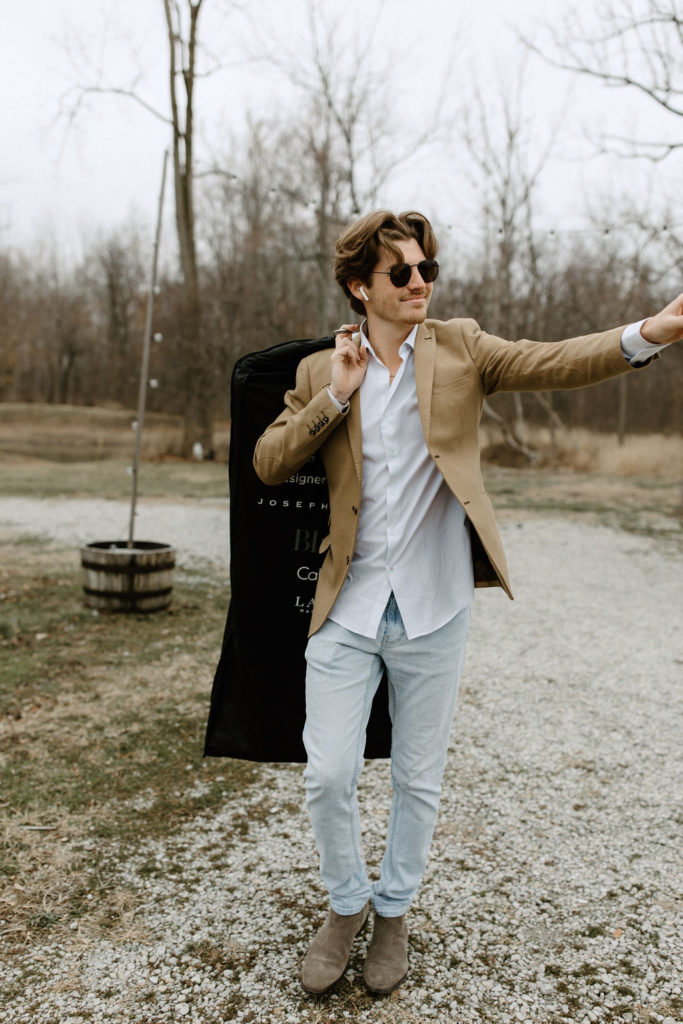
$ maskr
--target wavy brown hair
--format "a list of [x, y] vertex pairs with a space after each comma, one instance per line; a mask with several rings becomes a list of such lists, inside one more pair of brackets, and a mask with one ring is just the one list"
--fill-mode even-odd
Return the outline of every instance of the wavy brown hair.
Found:
[[366, 314], [363, 302], [352, 295], [348, 285], [348, 280], [357, 279], [369, 285], [372, 272], [379, 261], [384, 250], [394, 257], [397, 263], [404, 263], [404, 257], [395, 242], [416, 239], [428, 259], [434, 259], [438, 251], [438, 246], [432, 226], [425, 216], [415, 211], [404, 212], [397, 215], [388, 210], [377, 210], [352, 223], [342, 234], [336, 242], [334, 268], [336, 281], [345, 293], [353, 310], [360, 315]]

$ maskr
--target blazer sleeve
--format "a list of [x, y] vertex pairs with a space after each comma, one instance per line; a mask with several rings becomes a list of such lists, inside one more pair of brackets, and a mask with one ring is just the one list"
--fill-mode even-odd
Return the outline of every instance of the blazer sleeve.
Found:
[[263, 483], [275, 486], [284, 482], [305, 463], [308, 458], [321, 446], [349, 411], [339, 412], [327, 389], [327, 384], [313, 393], [308, 359], [303, 359], [297, 369], [295, 387], [287, 392], [284, 397], [285, 408], [277, 419], [268, 426], [256, 443], [253, 460], [254, 469]]
[[464, 327], [464, 340], [470, 354], [481, 375], [484, 391], [487, 395], [502, 391], [562, 390], [584, 387], [633, 370], [624, 356], [621, 346], [623, 327], [557, 342], [541, 342], [524, 339], [512, 342], [485, 333], [474, 320], [469, 320]]

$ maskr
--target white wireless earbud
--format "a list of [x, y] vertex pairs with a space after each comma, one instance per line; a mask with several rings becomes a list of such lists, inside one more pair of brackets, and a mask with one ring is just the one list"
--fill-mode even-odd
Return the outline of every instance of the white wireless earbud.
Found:
[[360, 286], [360, 292], [363, 298], [367, 301], [369, 298], [363, 287], [364, 286]]

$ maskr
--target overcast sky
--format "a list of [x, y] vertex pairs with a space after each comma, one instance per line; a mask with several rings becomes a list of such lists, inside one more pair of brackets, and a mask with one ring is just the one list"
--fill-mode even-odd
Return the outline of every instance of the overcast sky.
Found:
[[[1, 66], [3, 155], [0, 170], [0, 245], [24, 245], [53, 234], [67, 252], [77, 251], [85, 237], [133, 216], [149, 224], [154, 215], [163, 150], [170, 136], [166, 126], [132, 102], [109, 96], [90, 97], [71, 127], [61, 110], [76, 80], [128, 87], [136, 74], [141, 76], [138, 89], [149, 102], [166, 111], [166, 43], [161, 0], [23, 0], [8, 7], [4, 20], [4, 58]], [[437, 92], [447, 68], [451, 70], [446, 101], [451, 112], [466, 100], [475, 76], [494, 111], [500, 86], [512, 89], [522, 55], [515, 31], [541, 39], [539, 24], [559, 23], [568, 4], [561, 0], [426, 0], [387, 0], [376, 38], [377, 61], [395, 55], [393, 93], [406, 146]], [[607, 90], [596, 83], [557, 72], [535, 57], [526, 64], [524, 102], [536, 146], [542, 147], [560, 121], [558, 139], [542, 178], [541, 198], [544, 223], [567, 231], [578, 228], [587, 197], [615, 196], [626, 190], [656, 199], [680, 181], [680, 167], [626, 164], [593, 156], [584, 131], [639, 130], [658, 121], [657, 111], [623, 90]], [[295, 97], [270, 69], [244, 59], [253, 43], [247, 19], [230, 11], [228, 0], [204, 0], [199, 34], [226, 69], [199, 83], [197, 93], [199, 161], [220, 148], [231, 132], [239, 133], [247, 110], [271, 116], [279, 109], [295, 111]], [[409, 162], [392, 178], [382, 199], [398, 207], [418, 206], [428, 214], [468, 219], [469, 200], [456, 121], [443, 144], [421, 160]], [[245, 6], [282, 50], [307, 58], [306, 0], [246, 0]], [[320, 0], [319, 5], [329, 16], [345, 13], [349, 36], [371, 30], [377, 3], [372, 0]], [[593, 0], [582, 0], [570, 7], [592, 11]]]

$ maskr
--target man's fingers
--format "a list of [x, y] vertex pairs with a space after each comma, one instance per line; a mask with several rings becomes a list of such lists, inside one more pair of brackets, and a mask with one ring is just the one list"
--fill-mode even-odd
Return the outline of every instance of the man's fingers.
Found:
[[337, 332], [335, 339], [335, 347], [337, 351], [346, 346], [350, 345], [356, 349], [358, 346], [354, 344], [352, 335], [349, 331], [342, 334]]
[[340, 340], [341, 335], [337, 340], [335, 351], [331, 358], [333, 359], [337, 358], [344, 362], [351, 361], [355, 366], [359, 361], [360, 357], [358, 348], [349, 341]]
[[358, 324], [345, 324], [340, 327], [331, 333], [335, 336], [346, 335], [350, 335], [358, 330]]

